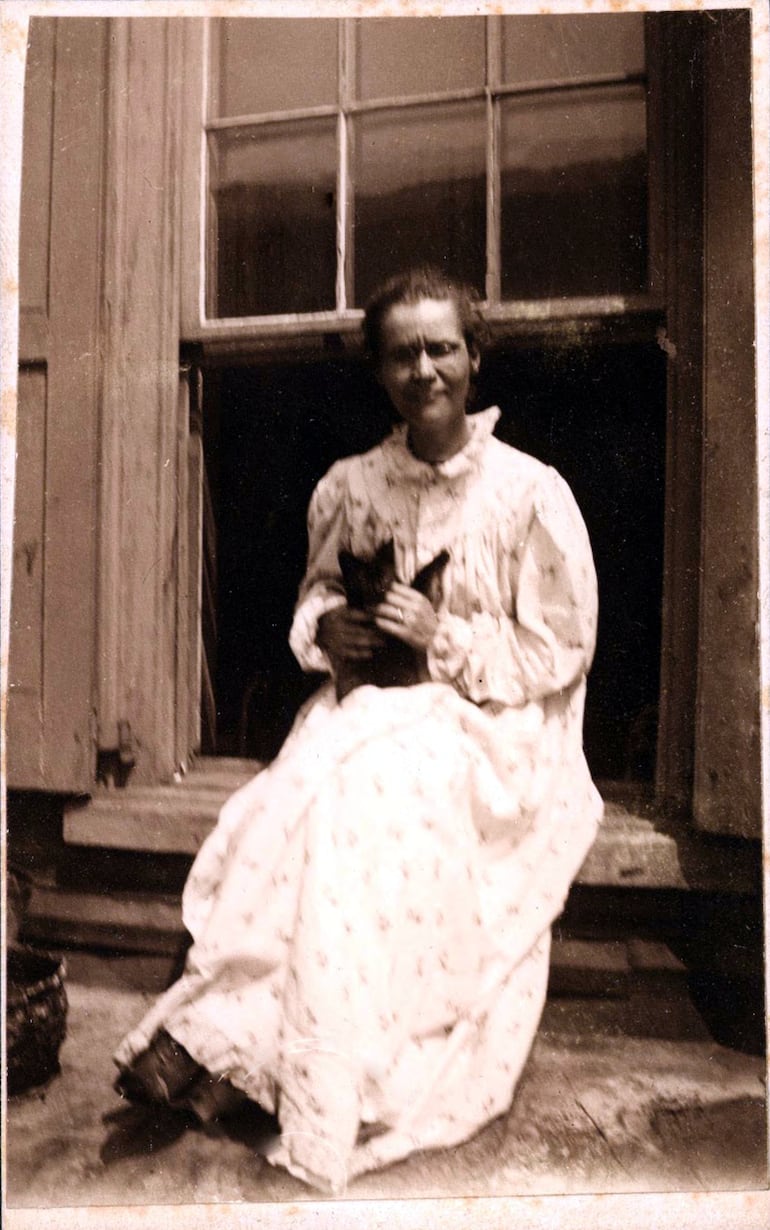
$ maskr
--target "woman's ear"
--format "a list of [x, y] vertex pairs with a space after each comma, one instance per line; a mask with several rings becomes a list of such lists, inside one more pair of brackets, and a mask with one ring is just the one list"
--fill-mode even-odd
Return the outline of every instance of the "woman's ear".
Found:
[[481, 355], [479, 349], [474, 345], [468, 346], [470, 365], [470, 369], [473, 376], [477, 375], [480, 369], [481, 359]]

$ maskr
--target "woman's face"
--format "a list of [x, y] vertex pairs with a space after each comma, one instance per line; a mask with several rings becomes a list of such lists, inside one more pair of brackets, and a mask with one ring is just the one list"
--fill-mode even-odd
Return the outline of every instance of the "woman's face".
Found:
[[456, 305], [451, 299], [421, 299], [417, 303], [397, 303], [384, 315], [381, 326], [378, 376], [395, 409], [416, 435], [438, 438], [456, 431], [464, 422], [471, 377], [479, 370], [479, 355], [469, 351], [464, 338]]

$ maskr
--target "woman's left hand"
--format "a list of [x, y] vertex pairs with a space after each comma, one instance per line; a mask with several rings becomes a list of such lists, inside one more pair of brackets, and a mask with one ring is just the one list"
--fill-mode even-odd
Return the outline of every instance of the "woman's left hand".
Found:
[[426, 650], [430, 645], [438, 627], [438, 618], [430, 602], [425, 596], [406, 584], [396, 581], [389, 590], [385, 600], [373, 609], [376, 627], [419, 650]]

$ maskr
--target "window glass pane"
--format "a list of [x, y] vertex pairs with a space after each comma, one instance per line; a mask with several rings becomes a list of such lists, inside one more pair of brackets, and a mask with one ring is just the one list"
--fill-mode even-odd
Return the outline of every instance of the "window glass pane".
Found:
[[644, 16], [641, 12], [628, 14], [520, 16], [503, 18], [502, 54], [503, 64], [503, 81], [508, 84], [535, 83], [546, 80], [562, 80], [601, 74], [628, 74], [644, 72], [645, 62], [644, 35]]
[[355, 302], [361, 305], [381, 279], [412, 264], [430, 262], [484, 289], [485, 257], [485, 107], [476, 102], [363, 115], [356, 120], [353, 168], [355, 188]]
[[646, 288], [647, 231], [646, 113], [643, 87], [615, 87], [608, 89], [504, 101], [501, 128], [501, 266], [503, 298], [511, 299], [640, 292]]
[[390, 98], [483, 86], [485, 78], [485, 27], [483, 18], [421, 18], [365, 19], [356, 22], [356, 51], [357, 97], [361, 99]]
[[211, 265], [215, 285], [208, 288], [214, 316], [266, 315], [333, 309], [335, 302], [336, 245], [336, 132], [334, 120], [311, 120], [210, 135], [211, 225], [209, 233], [214, 255]]
[[335, 103], [337, 98], [337, 22], [333, 20], [284, 18], [280, 19], [253, 18], [239, 19], [222, 19], [218, 24], [219, 50], [219, 84], [214, 116], [246, 115]]

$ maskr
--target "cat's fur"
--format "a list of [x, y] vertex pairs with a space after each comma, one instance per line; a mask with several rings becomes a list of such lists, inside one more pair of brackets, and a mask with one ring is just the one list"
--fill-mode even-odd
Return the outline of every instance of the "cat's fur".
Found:
[[[339, 701], [356, 687], [366, 684], [382, 687], [403, 687], [427, 681], [429, 677], [426, 652], [416, 649], [392, 636], [385, 635], [385, 644], [374, 649], [372, 659], [341, 663], [335, 684]], [[390, 539], [381, 545], [373, 557], [364, 560], [344, 550], [339, 551], [338, 558], [348, 603], [351, 608], [368, 611], [384, 600], [393, 582], [398, 579], [395, 566], [394, 542]], [[428, 598], [435, 610], [440, 602], [442, 574], [449, 559], [448, 551], [444, 550], [416, 573], [409, 585]]]

